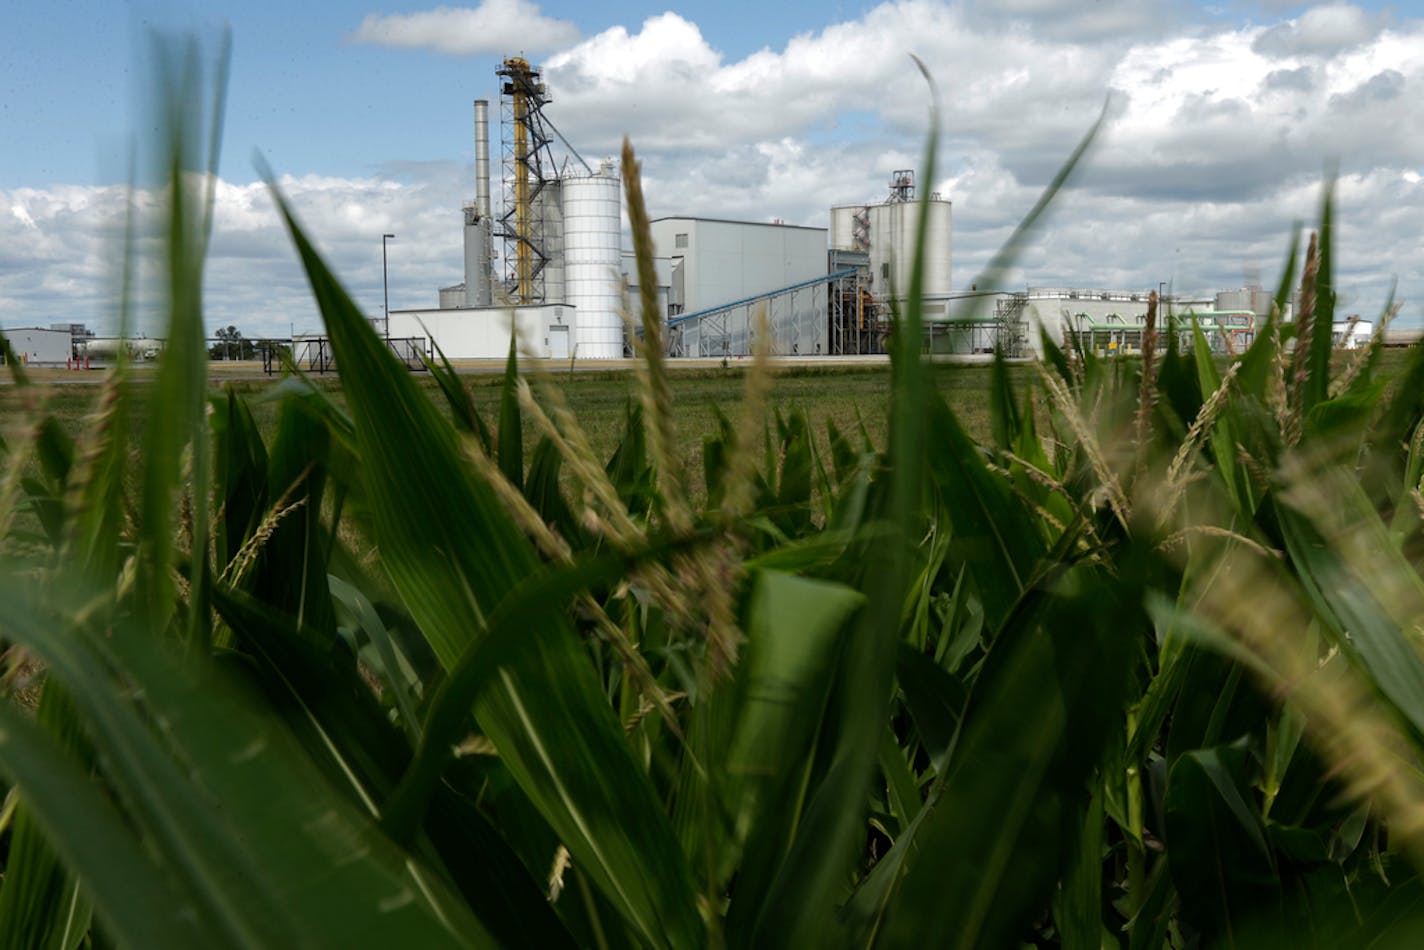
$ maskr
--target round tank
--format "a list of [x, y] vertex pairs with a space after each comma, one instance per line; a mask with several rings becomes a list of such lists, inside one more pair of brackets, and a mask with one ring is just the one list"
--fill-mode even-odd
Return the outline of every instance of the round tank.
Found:
[[1251, 310], [1261, 322], [1271, 314], [1274, 304], [1273, 293], [1256, 286], [1229, 291], [1219, 291], [1215, 296], [1215, 307], [1216, 311]]
[[623, 356], [622, 291], [620, 225], [621, 186], [612, 164], [605, 164], [602, 173], [595, 176], [563, 179], [564, 271], [565, 301], [576, 308], [575, 344], [578, 358], [613, 359]]
[[[491, 222], [488, 216], [480, 213], [477, 204], [464, 206], [464, 248], [465, 296], [460, 306], [486, 307], [492, 304], [492, 289], [491, 285], [492, 263], [491, 250], [492, 246]], [[442, 308], [445, 306], [442, 295]]]
[[854, 219], [856, 214], [864, 210], [864, 206], [837, 206], [831, 208], [831, 230], [830, 239], [832, 249], [851, 250], [858, 250], [854, 237]]
[[[872, 285], [878, 296], [899, 298], [908, 294], [913, 266], [921, 203], [917, 202], [891, 202], [869, 207], [869, 232]], [[925, 266], [922, 292], [925, 297], [945, 296], [951, 292], [951, 222], [950, 203], [941, 199], [931, 199], [923, 204], [929, 210], [925, 243]]]
[[462, 308], [466, 306], [466, 284], [458, 284], [450, 286], [439, 288], [438, 295], [440, 310]]
[[548, 259], [541, 272], [543, 288], [543, 303], [566, 303], [564, 242], [565, 230], [561, 196], [563, 180], [553, 180], [546, 183], [533, 201], [534, 215], [542, 230], [538, 240], [539, 248]]

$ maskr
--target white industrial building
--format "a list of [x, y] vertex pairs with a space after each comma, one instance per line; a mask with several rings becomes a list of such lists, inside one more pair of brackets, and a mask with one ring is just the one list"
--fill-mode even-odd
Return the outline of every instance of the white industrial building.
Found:
[[66, 324], [66, 329], [39, 328], [33, 327], [7, 328], [3, 331], [7, 345], [4, 351], [28, 366], [66, 366], [75, 356], [73, 337]]
[[736, 221], [696, 217], [663, 217], [650, 222], [655, 256], [671, 258], [673, 295], [680, 299], [683, 313], [692, 313], [776, 290], [826, 274], [827, 230], [776, 223]]
[[767, 222], [751, 222], [695, 217], [663, 217], [650, 222], [655, 256], [671, 259], [669, 299], [674, 302], [669, 324], [677, 340], [675, 351], [689, 356], [735, 356], [750, 353], [759, 313], [765, 312], [774, 334], [773, 350], [785, 354], [826, 352], [827, 272], [826, 229]]
[[504, 358], [509, 350], [511, 330], [517, 323], [520, 351], [548, 358], [567, 358], [573, 354], [577, 333], [575, 308], [562, 304], [540, 305], [472, 310], [468, 308], [406, 310], [391, 311], [387, 332], [392, 339], [421, 339], [435, 343], [448, 359], [487, 359]]

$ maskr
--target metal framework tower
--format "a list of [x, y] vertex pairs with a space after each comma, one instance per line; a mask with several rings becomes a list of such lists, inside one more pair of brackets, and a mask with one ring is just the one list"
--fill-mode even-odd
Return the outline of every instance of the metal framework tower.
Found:
[[1022, 356], [1027, 342], [1027, 325], [1024, 315], [1027, 303], [1027, 294], [1014, 293], [996, 301], [994, 317], [994, 338], [997, 345], [1007, 357], [1015, 358]]
[[504, 208], [497, 233], [504, 241], [504, 257], [510, 294], [517, 304], [544, 303], [544, 285], [542, 273], [551, 256], [545, 242], [543, 211], [540, 196], [558, 176], [550, 148], [550, 128], [542, 112], [549, 99], [540, 72], [521, 57], [507, 58], [496, 72], [501, 78], [501, 129]]
[[903, 170], [895, 170], [892, 174], [890, 182], [890, 192], [886, 203], [901, 203], [912, 202], [915, 198], [914, 170], [905, 169]]

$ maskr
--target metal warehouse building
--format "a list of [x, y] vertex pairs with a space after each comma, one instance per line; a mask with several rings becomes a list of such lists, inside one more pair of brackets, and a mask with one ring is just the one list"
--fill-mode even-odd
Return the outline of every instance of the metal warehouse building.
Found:
[[780, 224], [693, 217], [665, 217], [650, 222], [656, 257], [671, 259], [669, 298], [673, 301], [671, 325], [683, 334], [683, 351], [688, 355], [718, 356], [749, 353], [758, 309], [765, 308], [777, 338], [775, 349], [784, 354], [826, 352], [826, 313], [827, 229]]

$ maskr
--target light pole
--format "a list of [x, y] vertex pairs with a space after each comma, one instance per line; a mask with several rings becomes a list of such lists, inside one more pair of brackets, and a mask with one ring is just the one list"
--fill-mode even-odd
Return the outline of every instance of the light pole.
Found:
[[389, 339], [389, 313], [388, 290], [387, 247], [387, 239], [395, 239], [395, 234], [382, 234], [383, 280], [383, 330], [385, 337]]

